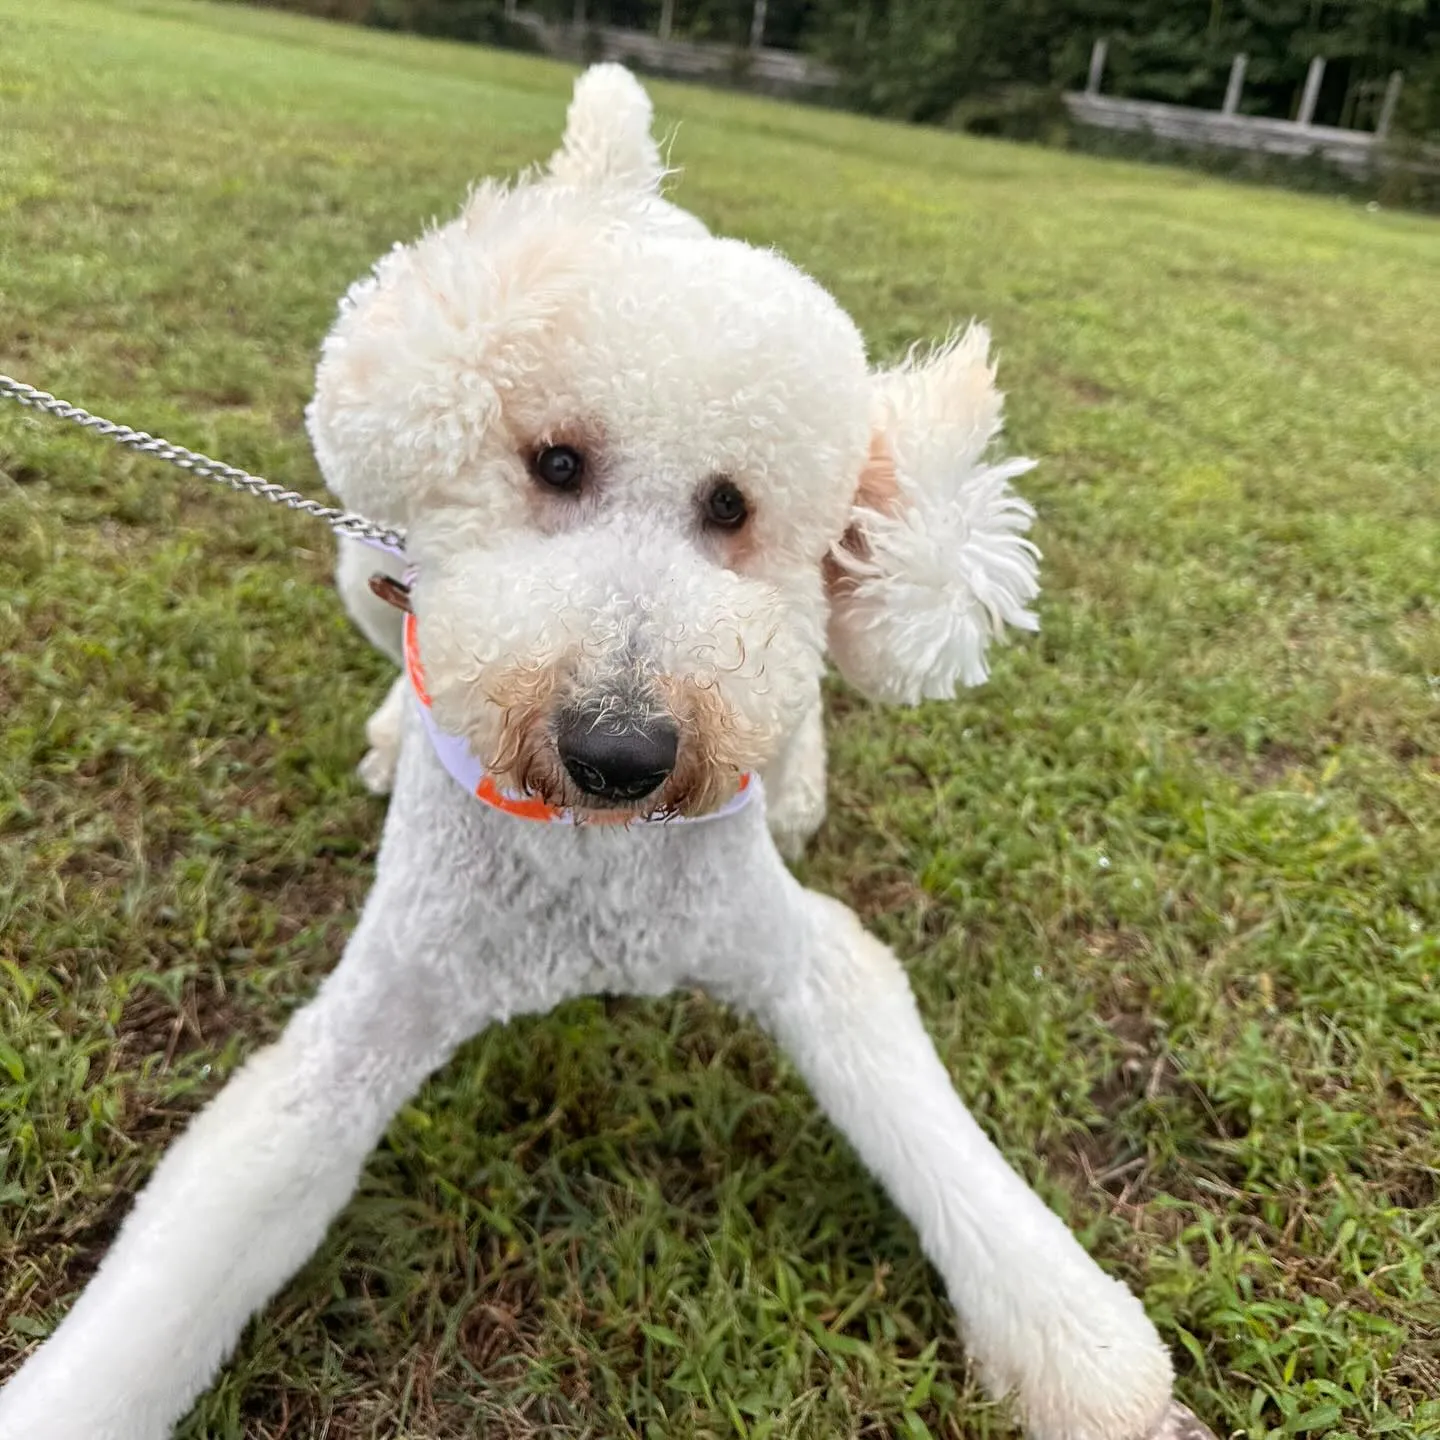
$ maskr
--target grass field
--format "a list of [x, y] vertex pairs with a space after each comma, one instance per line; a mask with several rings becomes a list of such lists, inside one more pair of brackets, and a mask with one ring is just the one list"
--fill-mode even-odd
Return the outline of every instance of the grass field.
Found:
[[[1042, 636], [1001, 654], [994, 683], [952, 705], [885, 714], [834, 688], [832, 816], [803, 872], [856, 906], [902, 953], [949, 1068], [989, 1131], [1111, 1271], [1137, 1287], [1176, 1352], [1181, 1392], [1223, 1435], [1440, 1436], [1440, 231], [1434, 221], [659, 85], [685, 203], [718, 228], [784, 247], [851, 307], [881, 358], [975, 313], [995, 326], [1015, 446], [1045, 459], [1031, 478], [1047, 577]], [[325, 533], [9, 408], [0, 432], [0, 1374], [58, 1321], [168, 1140], [334, 964], [365, 888], [383, 812], [352, 776], [386, 667], [345, 624], [329, 584]], [[185, 1437], [1000, 1437], [1013, 1433], [969, 1381], [948, 1310], [912, 1236], [759, 1033], [693, 996], [655, 1004], [595, 1000], [480, 1038], [397, 1119], [323, 1251], [256, 1323]], [[301, 423], [315, 352], [341, 290], [391, 243], [453, 209], [471, 177], [542, 158], [558, 137], [570, 76], [553, 64], [198, 3], [0, 3], [0, 371], [318, 493]]]

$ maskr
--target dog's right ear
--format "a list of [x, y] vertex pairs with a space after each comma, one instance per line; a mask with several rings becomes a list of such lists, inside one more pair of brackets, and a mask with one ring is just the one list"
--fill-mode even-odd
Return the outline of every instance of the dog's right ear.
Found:
[[667, 171], [651, 131], [653, 110], [650, 98], [636, 78], [621, 65], [610, 63], [591, 66], [576, 82], [562, 143], [548, 164], [549, 175], [561, 184], [578, 188], [613, 188], [656, 195]]

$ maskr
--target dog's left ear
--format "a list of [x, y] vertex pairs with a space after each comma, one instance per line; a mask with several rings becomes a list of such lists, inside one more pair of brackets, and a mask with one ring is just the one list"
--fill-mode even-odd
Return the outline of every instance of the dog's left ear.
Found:
[[985, 454], [1001, 428], [1002, 398], [995, 387], [988, 332], [978, 324], [940, 350], [875, 376], [874, 427], [869, 458], [858, 484], [850, 525], [826, 566], [831, 607], [827, 642], [831, 657], [848, 682], [876, 700], [906, 704], [953, 697], [957, 685], [978, 685], [988, 677], [987, 648], [1010, 627], [1035, 631], [1039, 620], [1028, 606], [1038, 593], [1036, 547], [1025, 538], [1035, 512], [1008, 484], [1036, 463], [1028, 459], [988, 460]]

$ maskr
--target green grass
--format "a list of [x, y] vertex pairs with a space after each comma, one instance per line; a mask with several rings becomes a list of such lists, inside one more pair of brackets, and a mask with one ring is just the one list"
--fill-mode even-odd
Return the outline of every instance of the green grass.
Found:
[[[1140, 1291], [1177, 1354], [1181, 1391], [1224, 1435], [1440, 1436], [1440, 517], [1440, 232], [1430, 220], [659, 85], [686, 204], [718, 228], [785, 248], [851, 307], [881, 357], [976, 313], [995, 326], [1015, 446], [1045, 459], [1032, 478], [1047, 580], [1041, 637], [1002, 654], [994, 683], [952, 705], [885, 714], [834, 689], [832, 816], [804, 873], [852, 902], [903, 955], [948, 1066], [989, 1131], [1108, 1267]], [[323, 532], [8, 407], [0, 430], [0, 1372], [57, 1322], [168, 1140], [335, 963], [367, 882], [382, 814], [351, 774], [387, 674], [338, 611]], [[692, 996], [659, 1003], [587, 1001], [477, 1040], [395, 1122], [321, 1253], [254, 1326], [184, 1436], [1000, 1437], [1013, 1433], [969, 1381], [948, 1310], [912, 1236], [759, 1033]], [[452, 212], [470, 178], [542, 158], [558, 137], [570, 77], [553, 64], [198, 3], [0, 3], [0, 371], [318, 493], [300, 422], [317, 346], [343, 288], [391, 243]]]

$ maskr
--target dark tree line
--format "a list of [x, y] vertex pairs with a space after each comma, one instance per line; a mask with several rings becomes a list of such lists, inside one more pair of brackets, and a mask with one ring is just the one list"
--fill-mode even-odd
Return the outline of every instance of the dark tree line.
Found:
[[[1242, 112], [1293, 118], [1311, 57], [1327, 60], [1315, 121], [1373, 129], [1389, 73], [1401, 69], [1406, 78], [1396, 128], [1413, 136], [1440, 138], [1440, 0], [765, 0], [764, 43], [809, 52], [834, 64], [843, 76], [840, 99], [863, 110], [914, 120], [1016, 131], [1051, 107], [1060, 90], [1084, 85], [1093, 39], [1109, 39], [1104, 92], [1218, 109], [1234, 54], [1248, 55]], [[524, 34], [504, 21], [504, 0], [278, 0], [280, 4], [359, 22], [485, 42], [520, 43]], [[672, 35], [741, 46], [750, 38], [756, 0], [669, 0]], [[587, 21], [658, 31], [666, 0], [581, 0]], [[521, 6], [560, 22], [573, 19], [578, 0], [519, 0]]]
[[1084, 85], [1092, 41], [1102, 35], [1110, 40], [1104, 86], [1106, 93], [1212, 108], [1220, 107], [1234, 54], [1248, 55], [1242, 112], [1292, 119], [1312, 56], [1328, 61], [1315, 121], [1373, 129], [1389, 73], [1398, 69], [1406, 74], [1400, 123], [1413, 132], [1428, 133], [1440, 126], [1440, 0], [994, 0], [861, 0], [811, 30], [812, 42], [836, 57], [862, 107], [919, 120], [945, 120], [957, 108], [1022, 86], [1051, 91]]

